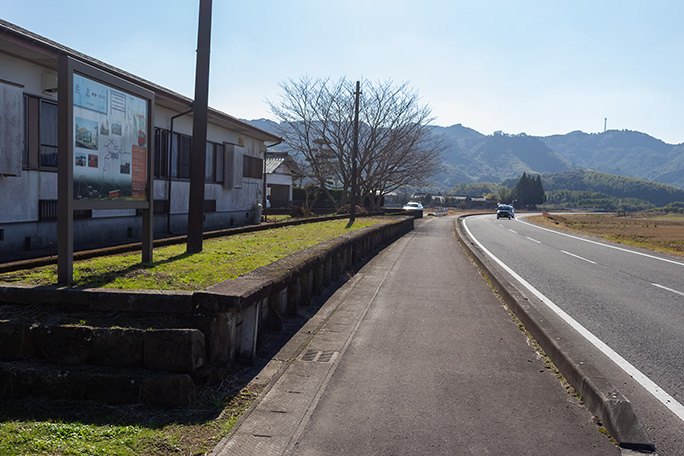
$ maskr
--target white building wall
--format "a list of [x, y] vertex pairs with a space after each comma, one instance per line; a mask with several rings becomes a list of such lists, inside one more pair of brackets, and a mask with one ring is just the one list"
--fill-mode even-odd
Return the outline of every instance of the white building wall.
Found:
[[[31, 249], [46, 248], [51, 244], [56, 250], [57, 238], [57, 222], [39, 222], [39, 200], [57, 200], [57, 174], [56, 170], [22, 169], [20, 177], [0, 176], [0, 253], [25, 249], [29, 243]], [[230, 189], [221, 184], [208, 183], [205, 188], [205, 200], [216, 200], [216, 212], [205, 214], [205, 228], [210, 229], [244, 225], [252, 222], [252, 212], [257, 202], [262, 199], [263, 180], [242, 177], [242, 155], [230, 163], [230, 170], [240, 184]], [[137, 238], [141, 231], [141, 217], [135, 215], [136, 210], [103, 211], [94, 209], [91, 220], [75, 221], [74, 226], [74, 243], [103, 239], [120, 239], [129, 236]], [[57, 102], [57, 93], [43, 92], [45, 82], [56, 78], [56, 72], [6, 54], [0, 54], [0, 80], [23, 86], [23, 93]], [[233, 144], [236, 154], [262, 158], [265, 147], [261, 141], [245, 136], [214, 123], [210, 120], [206, 137], [211, 142]], [[171, 233], [180, 234], [187, 232], [187, 219], [189, 195], [189, 181], [173, 179], [171, 183]], [[155, 109], [155, 127], [170, 129], [171, 117], [180, 112], [156, 104]], [[174, 118], [174, 132], [192, 136], [193, 122], [192, 114]], [[168, 198], [168, 179], [154, 179], [154, 198], [164, 200]], [[167, 229], [167, 215], [159, 215], [154, 218], [154, 234], [164, 233]], [[1, 114], [21, 116], [23, 125], [23, 112]], [[22, 150], [13, 152], [22, 155]], [[46, 72], [50, 77], [44, 78]]]
[[24, 93], [42, 97], [56, 101], [57, 97], [56, 93], [44, 93], [42, 89], [43, 73], [51, 75], [56, 78], [56, 72], [6, 54], [0, 54], [0, 79], [5, 80], [23, 86]]
[[[38, 199], [43, 198], [43, 194], [50, 193], [49, 185], [54, 182], [54, 198], [56, 198], [56, 182], [57, 174], [23, 170], [19, 176], [0, 176], [0, 224], [5, 224], [13, 222], [38, 221]], [[39, 96], [46, 99], [56, 100], [56, 95], [42, 93], [42, 72], [54, 73], [43, 68], [6, 54], [0, 54], [0, 80], [23, 86], [23, 93]], [[2, 112], [1, 116], [20, 116], [23, 126], [23, 111], [18, 112]], [[22, 150], [3, 151], [1, 152], [22, 155]], [[45, 174], [55, 174], [50, 176]]]
[[271, 184], [284, 185], [292, 186], [292, 176], [288, 174], [282, 174], [274, 173], [268, 175], [267, 180], [267, 184]]

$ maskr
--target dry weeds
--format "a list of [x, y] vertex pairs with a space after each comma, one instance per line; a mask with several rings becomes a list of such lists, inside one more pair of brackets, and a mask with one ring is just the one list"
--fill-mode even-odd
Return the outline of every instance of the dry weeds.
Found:
[[530, 217], [526, 220], [543, 225], [597, 237], [611, 241], [635, 246], [665, 253], [684, 256], [684, 216], [658, 215], [639, 213], [618, 216], [617, 214], [551, 214], [544, 211], [543, 215]]

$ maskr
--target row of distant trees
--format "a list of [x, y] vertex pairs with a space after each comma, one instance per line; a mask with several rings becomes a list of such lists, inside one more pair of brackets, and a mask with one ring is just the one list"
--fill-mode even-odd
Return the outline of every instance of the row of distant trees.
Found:
[[513, 189], [500, 188], [499, 193], [499, 200], [503, 203], [511, 204], [518, 209], [532, 209], [546, 201], [543, 185], [539, 174], [534, 178], [528, 175], [524, 172], [521, 178]]

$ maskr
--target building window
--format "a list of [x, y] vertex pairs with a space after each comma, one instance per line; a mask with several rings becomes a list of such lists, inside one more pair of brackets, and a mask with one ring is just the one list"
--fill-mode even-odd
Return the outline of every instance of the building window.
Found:
[[154, 176], [158, 178], [164, 177], [168, 177], [168, 167], [169, 163], [168, 159], [169, 153], [169, 131], [155, 127], [154, 162]]
[[192, 137], [184, 135], [180, 135], [180, 144], [178, 174], [176, 177], [183, 179], [190, 179], [190, 161], [192, 146]]
[[263, 175], [263, 159], [253, 157], [246, 155], [243, 158], [243, 177], [253, 178], [257, 179], [261, 179]]
[[216, 173], [215, 172], [215, 144], [207, 141], [206, 146], [205, 171], [205, 182], [214, 182]]
[[179, 143], [179, 134], [174, 134], [172, 138], [171, 153], [171, 177], [178, 177], [178, 161], [179, 153], [178, 155]]
[[[192, 136], [174, 133], [172, 138], [169, 130], [155, 128], [154, 173], [155, 178], [164, 178], [169, 176], [169, 163], [171, 167], [171, 177], [175, 178], [186, 179], [190, 178], [190, 161], [192, 150]], [[225, 145], [207, 142], [206, 149], [205, 180], [209, 182], [223, 183], [224, 179]]]
[[29, 166], [29, 148], [28, 144], [29, 132], [29, 97], [23, 94], [23, 139], [22, 162], [22, 166], [25, 168]]
[[40, 121], [39, 127], [40, 145], [40, 167], [57, 167], [58, 163], [57, 155], [58, 145], [58, 127], [57, 123], [58, 115], [58, 111], [57, 104], [43, 100], [40, 101], [40, 113], [39, 117]]
[[216, 156], [215, 164], [216, 162], [215, 181], [218, 183], [223, 183], [224, 179], [224, 160], [225, 154], [224, 150], [225, 148], [223, 144], [215, 144], [215, 158]]

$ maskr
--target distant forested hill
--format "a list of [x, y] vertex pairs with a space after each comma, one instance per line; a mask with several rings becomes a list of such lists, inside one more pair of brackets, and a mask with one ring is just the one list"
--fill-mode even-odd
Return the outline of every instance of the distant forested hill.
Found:
[[499, 182], [505, 179], [521, 176], [523, 172], [532, 173], [542, 173], [557, 172], [572, 169], [572, 163], [552, 150], [536, 137], [525, 135], [510, 135], [499, 133], [486, 136], [459, 124], [449, 127], [433, 127], [433, 132], [436, 137], [441, 138], [446, 146], [443, 155], [445, 167], [436, 180], [448, 187], [464, 182]]
[[684, 144], [672, 145], [641, 132], [609, 130], [603, 133], [589, 134], [577, 131], [566, 134], [543, 137], [528, 136], [524, 134], [512, 135], [497, 133], [486, 136], [459, 124], [448, 127], [434, 127], [433, 133], [447, 144], [443, 156], [445, 167], [435, 181], [449, 188], [459, 183], [486, 182], [500, 182], [506, 179], [521, 176], [523, 172], [545, 174], [580, 169], [592, 169], [606, 173], [620, 175], [672, 185], [684, 189]]
[[[540, 174], [544, 175], [580, 169], [592, 169], [600, 172], [631, 177], [684, 188], [684, 144], [672, 145], [641, 132], [610, 130], [606, 132], [589, 134], [577, 131], [566, 134], [543, 137], [530, 136], [523, 133], [514, 135], [497, 132], [491, 135], [484, 135], [459, 123], [448, 127], [432, 126], [432, 134], [444, 144], [442, 171], [434, 177], [433, 188], [446, 190], [458, 185], [481, 182], [500, 183], [508, 179], [519, 179], [523, 172], [533, 175]], [[638, 195], [634, 192], [643, 190], [654, 196], [658, 191], [634, 184], [624, 184], [621, 191], [629, 192], [619, 197], [636, 197], [650, 200], [651, 196]], [[278, 123], [265, 119], [248, 121], [254, 125], [267, 131], [278, 134]], [[580, 176], [576, 171], [568, 177], [586, 179], [587, 175]], [[575, 185], [587, 185], [584, 179]], [[280, 145], [277, 149], [286, 150], [286, 145]], [[564, 181], [570, 186], [570, 179]]]
[[[684, 190], [672, 186], [629, 177], [588, 170], [573, 170], [564, 172], [542, 176], [544, 191], [549, 192], [563, 190], [572, 192], [576, 191], [597, 193], [616, 198], [635, 198], [645, 200], [660, 208], [674, 201], [684, 201]], [[506, 183], [515, 185], [516, 182], [510, 181]]]
[[672, 185], [684, 189], [684, 144], [672, 145], [641, 132], [611, 130], [598, 134], [589, 134], [577, 131], [566, 134], [538, 138], [549, 147], [575, 164], [577, 168], [593, 169], [609, 173], [627, 176]]
[[670, 185], [684, 189], [684, 144], [672, 145], [641, 132], [612, 130], [602, 133], [589, 134], [577, 131], [562, 135], [536, 137], [523, 134], [513, 135], [498, 133], [486, 136], [459, 124], [449, 127], [435, 127], [434, 133], [445, 140], [447, 147], [444, 153], [445, 170], [436, 180], [448, 187], [461, 183], [482, 182], [499, 182], [509, 178], [521, 176], [523, 172], [544, 174], [579, 169], [591, 169], [611, 174], [621, 175]]

